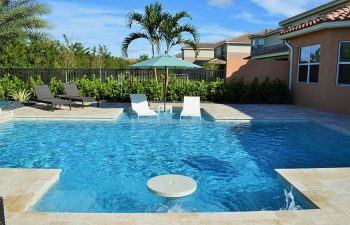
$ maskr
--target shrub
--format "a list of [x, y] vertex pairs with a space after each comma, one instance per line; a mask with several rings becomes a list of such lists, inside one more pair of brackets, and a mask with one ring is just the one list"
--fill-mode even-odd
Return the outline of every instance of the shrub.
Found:
[[40, 76], [31, 76], [26, 83], [26, 89], [30, 91], [31, 91], [32, 95], [34, 92], [34, 86], [37, 85], [43, 85], [44, 83], [41, 78]]
[[[178, 78], [174, 75], [170, 75], [167, 91], [167, 97], [168, 101], [182, 101], [184, 96], [200, 96], [203, 101], [234, 103], [289, 103], [291, 99], [287, 84], [279, 80], [272, 80], [266, 79], [260, 82], [257, 78], [250, 82], [245, 82], [241, 79], [233, 79], [228, 81], [220, 80], [209, 82], [201, 81], [183, 80]], [[163, 98], [163, 83], [154, 80], [144, 81], [129, 81], [128, 79], [108, 77], [104, 83], [99, 78], [93, 77], [90, 79], [84, 77], [70, 81], [77, 84], [79, 90], [82, 95], [98, 98], [103, 98], [110, 101], [129, 101], [129, 97], [130, 93], [145, 93], [150, 101], [161, 101]], [[0, 79], [0, 99], [8, 99], [12, 94], [22, 90], [26, 90], [33, 92], [34, 85], [42, 85], [43, 82], [39, 76], [30, 76], [26, 82], [15, 76], [6, 75]], [[52, 77], [50, 84], [50, 89], [53, 95], [57, 96], [64, 93], [64, 89], [62, 81]]]
[[7, 98], [11, 97], [11, 94], [20, 90], [25, 89], [25, 82], [17, 77], [18, 76], [5, 75], [4, 77], [0, 78], [0, 84], [3, 94], [3, 98], [5, 99], [9, 99]]
[[53, 96], [63, 95], [64, 93], [64, 88], [63, 84], [61, 80], [58, 80], [54, 77], [53, 77], [50, 82], [50, 86], [49, 84], [50, 90]]
[[17, 91], [13, 93], [12, 93], [11, 97], [16, 101], [22, 103], [28, 102], [30, 100], [32, 93], [29, 91], [24, 89], [22, 90]]

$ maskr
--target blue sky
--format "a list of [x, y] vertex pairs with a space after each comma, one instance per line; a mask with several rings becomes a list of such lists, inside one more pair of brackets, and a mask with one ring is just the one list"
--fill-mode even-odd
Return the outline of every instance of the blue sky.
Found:
[[[201, 42], [215, 42], [245, 33], [253, 33], [265, 28], [273, 28], [278, 27], [278, 22], [288, 17], [304, 11], [327, 2], [327, 0], [160, 0], [166, 10], [174, 13], [180, 10], [187, 10], [193, 17], [192, 21], [183, 21], [190, 22], [199, 29]], [[137, 0], [40, 0], [48, 5], [52, 10], [48, 18], [52, 27], [49, 31], [52, 37], [62, 40], [62, 34], [67, 34], [70, 40], [84, 43], [87, 46], [94, 46], [100, 44], [105, 44], [114, 56], [121, 56], [120, 50], [122, 41], [130, 32], [139, 30], [137, 26], [129, 30], [125, 25], [125, 16], [131, 11], [142, 11], [145, 5], [152, 3], [155, 1]], [[129, 58], [138, 58], [140, 54], [146, 54], [151, 55], [151, 49], [148, 42], [139, 40], [131, 44], [129, 48]], [[181, 51], [178, 46], [172, 50], [171, 54], [175, 54]]]

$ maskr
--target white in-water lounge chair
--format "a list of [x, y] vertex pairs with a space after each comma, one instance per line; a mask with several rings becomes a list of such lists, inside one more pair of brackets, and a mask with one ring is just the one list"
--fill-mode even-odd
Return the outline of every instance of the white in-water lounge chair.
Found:
[[185, 96], [184, 99], [183, 109], [180, 115], [180, 121], [182, 117], [199, 117], [201, 120], [201, 112], [200, 101], [200, 97], [195, 97]]
[[140, 116], [158, 116], [158, 114], [154, 111], [150, 109], [148, 103], [147, 98], [145, 94], [130, 94], [131, 103], [131, 107], [133, 111], [137, 113], [139, 119]]

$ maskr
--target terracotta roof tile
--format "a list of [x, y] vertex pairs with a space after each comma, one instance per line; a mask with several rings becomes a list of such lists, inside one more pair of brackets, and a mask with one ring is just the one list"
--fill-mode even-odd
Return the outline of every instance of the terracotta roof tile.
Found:
[[[246, 33], [248, 34], [243, 34], [239, 36], [238, 36], [228, 39], [223, 40], [218, 42], [212, 43], [199, 43], [198, 46], [199, 50], [201, 48], [210, 48], [214, 49], [216, 47], [228, 42], [243, 43], [248, 43], [250, 44], [251, 42], [249, 38], [251, 34]], [[186, 45], [182, 48], [192, 48], [188, 46]]]
[[252, 34], [247, 33], [245, 34], [243, 34], [239, 36], [234, 37], [230, 39], [225, 40], [228, 42], [248, 43], [250, 43], [251, 42], [249, 38], [249, 36]]
[[300, 24], [298, 25], [293, 26], [285, 28], [284, 30], [279, 33], [282, 35], [286, 34], [309, 27], [317, 25], [322, 23], [339, 21], [343, 21], [350, 20], [350, 4], [346, 6], [328, 13], [320, 16], [316, 18]]
[[264, 36], [268, 34], [277, 30], [278, 29], [271, 29], [267, 28], [269, 29], [264, 29], [257, 32], [251, 35], [251, 37], [257, 36], [255, 37], [260, 36]]
[[296, 19], [301, 16], [307, 16], [309, 14], [317, 12], [323, 8], [326, 7], [331, 7], [335, 4], [342, 4], [343, 2], [346, 3], [346, 0], [330, 0], [330, 1], [325, 3], [321, 5], [311, 9], [298, 14], [284, 20], [280, 21], [280, 25], [287, 23]]

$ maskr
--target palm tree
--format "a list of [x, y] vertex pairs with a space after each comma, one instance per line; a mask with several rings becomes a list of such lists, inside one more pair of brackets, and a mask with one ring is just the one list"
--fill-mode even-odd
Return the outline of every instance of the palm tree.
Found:
[[[196, 27], [188, 23], [181, 25], [180, 20], [184, 18], [188, 18], [192, 19], [190, 15], [186, 11], [182, 11], [177, 13], [173, 16], [169, 13], [165, 13], [163, 17], [164, 17], [162, 24], [161, 22], [160, 32], [166, 44], [166, 49], [168, 53], [171, 48], [177, 45], [187, 45], [191, 47], [195, 50], [197, 56], [198, 53], [197, 50], [197, 45], [199, 41], [199, 34]], [[183, 38], [183, 33], [187, 33], [192, 37], [187, 39]]]
[[141, 28], [139, 32], [134, 32], [128, 35], [124, 40], [122, 44], [122, 51], [125, 56], [127, 56], [128, 47], [132, 41], [143, 38], [148, 40], [151, 44], [152, 48], [152, 56], [154, 57], [156, 49], [158, 55], [160, 52], [160, 44], [162, 36], [159, 31], [161, 23], [163, 19], [164, 14], [162, 5], [157, 2], [145, 7], [145, 11], [144, 15], [134, 11], [128, 14], [126, 23], [128, 28], [131, 28], [134, 23], [138, 24]]
[[41, 29], [47, 28], [48, 24], [45, 19], [41, 17], [49, 13], [49, 9], [45, 5], [38, 3], [34, 3], [33, 0], [0, 0], [0, 40], [5, 40], [17, 37], [40, 37], [45, 36]]

